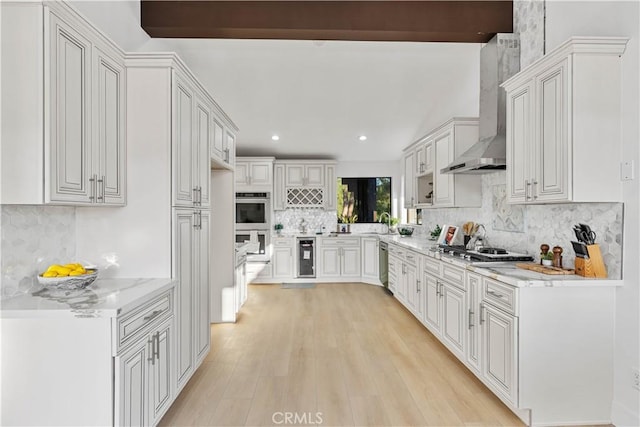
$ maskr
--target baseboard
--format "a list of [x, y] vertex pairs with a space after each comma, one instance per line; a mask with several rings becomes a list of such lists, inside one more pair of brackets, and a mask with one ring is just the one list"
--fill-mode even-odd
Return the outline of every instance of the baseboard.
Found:
[[633, 426], [640, 426], [640, 413], [636, 412], [629, 408], [616, 401], [614, 401], [612, 405], [612, 422], [616, 427]]

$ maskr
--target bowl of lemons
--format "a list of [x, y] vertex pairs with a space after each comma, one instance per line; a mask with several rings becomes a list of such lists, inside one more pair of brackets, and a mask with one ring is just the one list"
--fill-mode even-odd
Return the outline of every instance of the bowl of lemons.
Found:
[[37, 276], [38, 281], [42, 286], [60, 289], [82, 289], [94, 282], [97, 277], [98, 273], [96, 268], [85, 267], [81, 264], [77, 263], [71, 263], [62, 265], [58, 264], [53, 264], [48, 267], [47, 270]]

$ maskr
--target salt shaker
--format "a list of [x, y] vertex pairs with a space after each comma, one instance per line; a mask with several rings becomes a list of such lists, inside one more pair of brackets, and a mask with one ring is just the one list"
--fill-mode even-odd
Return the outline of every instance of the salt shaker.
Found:
[[562, 247], [556, 245], [553, 249], [553, 260], [552, 262], [554, 267], [561, 268], [562, 268], [562, 255], [561, 255], [563, 251]]

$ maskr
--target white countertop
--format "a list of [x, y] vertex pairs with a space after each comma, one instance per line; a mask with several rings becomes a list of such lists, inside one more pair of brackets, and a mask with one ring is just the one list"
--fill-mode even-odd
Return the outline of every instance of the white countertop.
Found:
[[99, 318], [115, 317], [130, 310], [146, 300], [150, 299], [175, 286], [175, 280], [167, 278], [161, 279], [150, 278], [140, 279], [103, 279], [99, 278], [86, 288], [79, 290], [62, 290], [40, 287], [28, 293], [7, 298], [0, 301], [0, 318], [4, 319], [17, 318], [58, 318], [62, 317]]
[[622, 286], [622, 280], [585, 278], [577, 275], [549, 275], [519, 268], [515, 266], [515, 262], [478, 263], [438, 252], [436, 242], [424, 238], [404, 237], [396, 235], [380, 235], [380, 240], [396, 244], [416, 251], [422, 254], [465, 269], [516, 287], [556, 287], [563, 286], [567, 287], [608, 286]]

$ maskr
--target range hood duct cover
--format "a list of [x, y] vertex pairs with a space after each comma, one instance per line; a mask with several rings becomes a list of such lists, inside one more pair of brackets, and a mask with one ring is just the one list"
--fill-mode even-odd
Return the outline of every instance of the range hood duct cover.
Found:
[[441, 170], [441, 173], [463, 173], [474, 174], [485, 173], [506, 168], [506, 92], [500, 85], [519, 71], [520, 65], [519, 57], [520, 53], [518, 36], [510, 33], [501, 33], [494, 36], [480, 51], [480, 66], [479, 141], [458, 157], [449, 165]]

